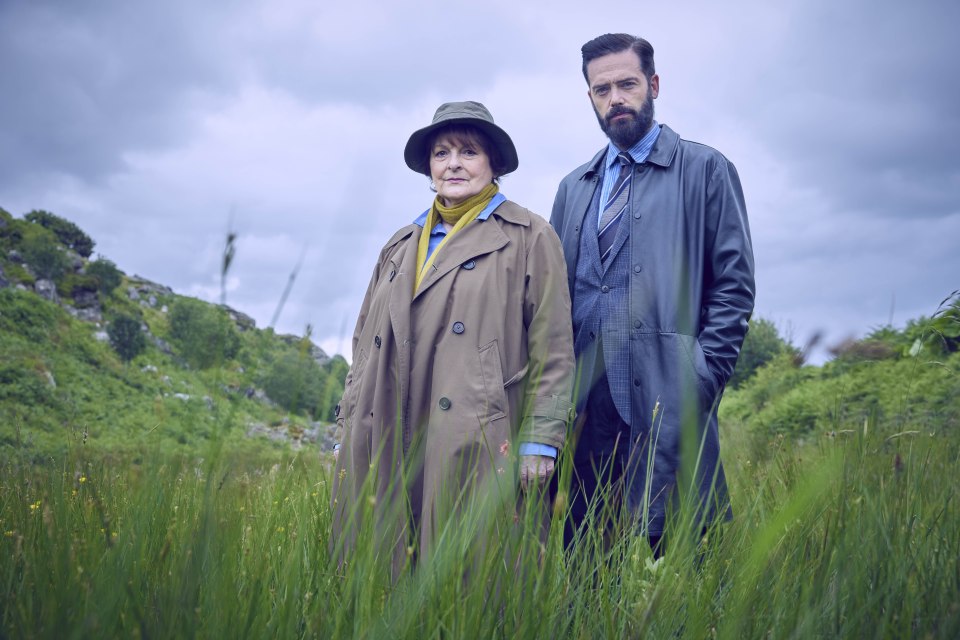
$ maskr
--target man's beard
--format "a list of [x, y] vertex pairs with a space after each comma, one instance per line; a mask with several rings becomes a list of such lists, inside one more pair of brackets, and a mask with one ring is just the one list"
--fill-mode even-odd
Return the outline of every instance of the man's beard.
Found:
[[[647, 96], [639, 112], [624, 105], [612, 107], [605, 118], [600, 116], [595, 110], [600, 127], [610, 140], [620, 149], [628, 149], [634, 145], [648, 132], [652, 125], [654, 116], [654, 107], [652, 93], [648, 88]], [[622, 119], [615, 122], [611, 119], [620, 114], [630, 114], [634, 117]]]

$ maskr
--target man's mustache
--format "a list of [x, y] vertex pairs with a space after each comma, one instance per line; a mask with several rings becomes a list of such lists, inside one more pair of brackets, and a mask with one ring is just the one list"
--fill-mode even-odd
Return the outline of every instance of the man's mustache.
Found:
[[639, 114], [637, 111], [625, 106], [613, 106], [604, 119], [609, 126], [612, 122], [612, 119], [618, 116], [618, 115], [629, 114], [635, 118], [639, 118]]

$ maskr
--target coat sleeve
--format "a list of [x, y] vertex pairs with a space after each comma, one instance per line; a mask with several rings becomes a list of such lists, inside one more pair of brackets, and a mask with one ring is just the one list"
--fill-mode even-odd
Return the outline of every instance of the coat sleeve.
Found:
[[527, 255], [525, 280], [524, 319], [527, 331], [528, 365], [524, 411], [519, 437], [520, 442], [539, 443], [561, 449], [572, 417], [571, 399], [574, 373], [574, 361], [570, 298], [566, 278], [566, 268], [559, 239], [552, 228], [544, 225], [535, 230]]
[[336, 408], [336, 419], [337, 427], [335, 433], [335, 442], [343, 442], [345, 435], [345, 423], [347, 407], [351, 406], [350, 400], [354, 387], [353, 381], [354, 365], [357, 361], [358, 355], [358, 346], [370, 305], [373, 292], [380, 277], [384, 261], [384, 253], [381, 254], [370, 279], [360, 310], [353, 335], [351, 347], [352, 363], [345, 379], [344, 389], [341, 399]]
[[738, 174], [733, 164], [721, 157], [714, 170], [707, 187], [706, 212], [705, 276], [700, 328], [698, 338], [718, 391], [724, 386], [732, 375], [754, 306], [755, 289], [753, 252], [744, 198]]

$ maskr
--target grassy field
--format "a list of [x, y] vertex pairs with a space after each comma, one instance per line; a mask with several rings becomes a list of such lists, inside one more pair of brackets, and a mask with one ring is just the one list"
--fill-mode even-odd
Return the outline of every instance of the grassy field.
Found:
[[767, 637], [960, 638], [960, 520], [957, 477], [960, 440], [955, 430], [887, 433], [866, 429], [798, 444], [781, 436], [771, 438], [766, 455], [751, 460], [756, 448], [725, 432], [727, 468], [738, 517], [700, 543], [680, 541], [656, 564], [643, 540], [627, 537], [602, 559], [595, 536], [565, 553], [555, 525], [545, 547], [524, 523], [486, 521], [498, 534], [474, 522], [446, 532], [435, 555], [393, 582], [371, 536], [362, 535], [348, 568], [339, 569], [329, 547], [331, 481], [328, 468], [315, 453], [305, 453], [269, 467], [227, 456], [214, 441], [201, 457], [145, 456], [140, 463], [87, 451], [81, 442], [60, 459], [21, 461], [8, 448], [0, 470], [0, 637], [93, 638], [107, 637], [306, 638], [641, 637], [742, 638]]

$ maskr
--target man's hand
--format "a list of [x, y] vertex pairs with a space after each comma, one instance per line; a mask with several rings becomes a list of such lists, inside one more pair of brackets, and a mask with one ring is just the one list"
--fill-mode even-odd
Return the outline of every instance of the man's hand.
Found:
[[521, 487], [525, 490], [543, 485], [549, 479], [553, 472], [555, 467], [555, 461], [551, 456], [531, 455], [520, 456], [519, 467], [519, 474]]

